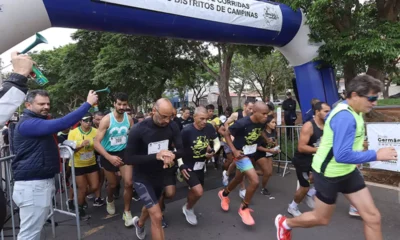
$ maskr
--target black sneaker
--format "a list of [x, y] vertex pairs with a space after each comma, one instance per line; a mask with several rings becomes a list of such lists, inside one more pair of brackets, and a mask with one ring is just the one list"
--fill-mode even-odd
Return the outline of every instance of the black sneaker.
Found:
[[73, 200], [67, 200], [66, 205], [67, 203], [67, 209], [69, 209], [69, 211], [74, 211], [75, 210], [75, 206]]
[[135, 189], [133, 189], [133, 193], [132, 198], [134, 201], [140, 201], [140, 198], [138, 194]]
[[163, 228], [167, 228], [168, 226], [167, 221], [166, 223], [165, 219], [163, 215], [162, 222], [162, 226]]
[[79, 217], [81, 221], [86, 221], [90, 219], [91, 217], [90, 215], [86, 214], [86, 213], [83, 207], [80, 207], [79, 210]]
[[88, 207], [88, 205], [86, 201], [85, 202], [83, 205], [83, 209], [85, 209], [85, 211]]
[[105, 204], [104, 199], [100, 198], [96, 198], [94, 201], [93, 206], [95, 207], [99, 207], [104, 205]]
[[261, 194], [262, 194], [266, 196], [270, 196], [271, 194], [266, 188], [262, 188], [264, 189], [261, 189]]

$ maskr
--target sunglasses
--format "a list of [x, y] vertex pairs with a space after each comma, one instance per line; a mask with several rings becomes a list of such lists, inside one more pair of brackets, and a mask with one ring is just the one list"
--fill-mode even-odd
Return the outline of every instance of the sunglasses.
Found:
[[83, 122], [87, 123], [91, 123], [92, 121], [92, 119], [90, 118], [86, 119], [82, 119]]
[[378, 100], [378, 96], [361, 96], [367, 98], [368, 101], [371, 102], [376, 102]]

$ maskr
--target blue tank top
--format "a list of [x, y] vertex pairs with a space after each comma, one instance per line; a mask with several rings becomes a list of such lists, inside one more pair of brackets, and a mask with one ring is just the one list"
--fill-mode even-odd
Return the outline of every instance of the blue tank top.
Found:
[[107, 152], [116, 152], [124, 150], [126, 147], [128, 135], [129, 134], [130, 122], [127, 113], [124, 113], [124, 117], [122, 121], [123, 122], [119, 122], [114, 118], [114, 113], [110, 113], [110, 124], [103, 138], [101, 143], [104, 148]]

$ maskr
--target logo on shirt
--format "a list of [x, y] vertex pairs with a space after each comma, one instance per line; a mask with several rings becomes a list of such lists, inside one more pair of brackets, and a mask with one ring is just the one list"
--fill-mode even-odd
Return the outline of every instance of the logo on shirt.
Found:
[[206, 136], [199, 136], [193, 142], [194, 144], [191, 148], [193, 152], [193, 158], [200, 158], [205, 156], [204, 152], [205, 148], [206, 150], [209, 145], [209, 141]]
[[251, 132], [250, 131], [246, 137], [245, 136], [246, 144], [249, 145], [250, 145], [257, 141], [258, 137], [259, 138], [261, 134], [261, 128], [254, 128]]
[[128, 132], [128, 127], [124, 126], [120, 126], [122, 127], [114, 127], [108, 132], [111, 134], [112, 134], [116, 133], [120, 135], [121, 134], [127, 134]]

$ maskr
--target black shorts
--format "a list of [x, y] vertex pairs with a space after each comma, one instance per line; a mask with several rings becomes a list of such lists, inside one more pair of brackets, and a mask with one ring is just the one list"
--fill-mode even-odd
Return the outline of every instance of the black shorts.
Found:
[[163, 178], [161, 177], [151, 177], [134, 175], [134, 187], [145, 207], [148, 209], [158, 204], [158, 202], [163, 192], [164, 188]]
[[85, 167], [76, 167], [75, 170], [75, 176], [79, 176], [87, 174], [98, 171], [99, 170], [99, 166], [96, 164], [94, 165], [93, 165]]
[[310, 187], [309, 176], [312, 171], [312, 170], [311, 166], [306, 166], [294, 165], [295, 169], [296, 169], [296, 173], [300, 186], [303, 187], [307, 188]]
[[176, 175], [177, 169], [178, 169], [176, 165], [172, 166], [174, 167], [164, 169], [163, 172], [163, 182], [165, 187], [168, 186], [175, 186], [176, 184]]
[[[119, 167], [116, 167], [103, 156], [101, 156], [100, 161], [101, 166], [107, 171], [112, 172], [117, 172], [119, 171]], [[111, 155], [115, 156], [119, 156], [122, 160], [123, 162], [124, 156], [124, 150], [116, 152], [107, 152]]]
[[361, 190], [366, 187], [364, 179], [361, 173], [357, 168], [352, 172], [344, 176], [331, 178], [326, 177], [319, 173], [313, 172], [314, 185], [317, 192], [316, 195], [318, 199], [325, 203], [330, 205], [336, 203], [337, 196], [339, 192], [345, 194], [349, 194], [354, 193]]
[[190, 176], [188, 181], [185, 179], [187, 183], [191, 188], [197, 185], [202, 184], [200, 185], [204, 186], [204, 182], [205, 176], [204, 170], [199, 170], [195, 171], [187, 171]]

